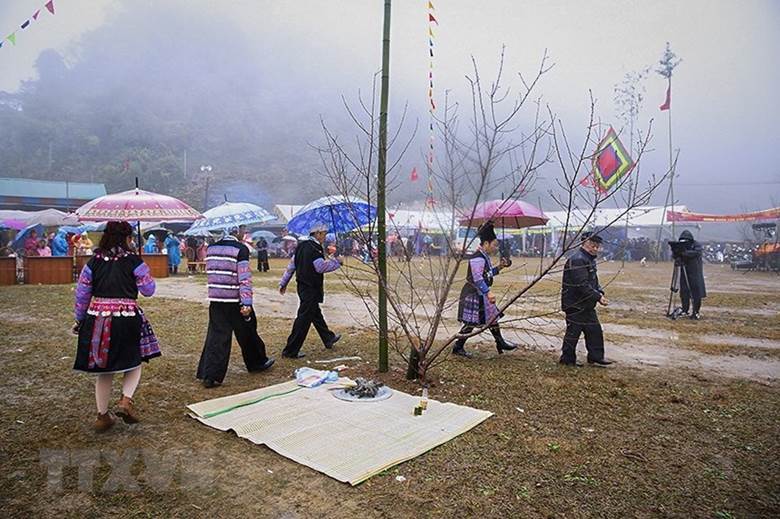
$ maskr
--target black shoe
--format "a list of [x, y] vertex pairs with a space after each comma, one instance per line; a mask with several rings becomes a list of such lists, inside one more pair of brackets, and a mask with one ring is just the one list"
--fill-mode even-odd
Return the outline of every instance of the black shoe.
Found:
[[341, 339], [341, 334], [335, 334], [334, 338], [330, 341], [328, 342], [324, 345], [326, 349], [332, 349], [335, 344]]
[[701, 315], [699, 313], [695, 313], [689, 316], [691, 317], [688, 317], [692, 320], [699, 320], [701, 319]]
[[203, 379], [202, 383], [204, 388], [212, 388], [217, 387], [221, 385], [221, 382], [216, 381], [212, 379]]
[[461, 356], [467, 358], [472, 358], [473, 354], [472, 353], [467, 351], [462, 347], [460, 348], [456, 348], [452, 350], [452, 354], [455, 355]]
[[595, 360], [587, 359], [588, 364], [599, 366], [607, 366], [613, 364], [613, 361], [609, 361], [605, 359], [601, 359]]
[[291, 354], [285, 353], [283, 351], [282, 355], [283, 357], [293, 359], [300, 359], [305, 357], [305, 354], [300, 352], [293, 354]]
[[573, 367], [583, 367], [583, 364], [575, 361], [564, 361], [563, 359], [559, 359], [559, 364], [566, 366]]
[[260, 372], [266, 370], [271, 367], [275, 363], [275, 359], [269, 357], [264, 364], [260, 367], [256, 369], [252, 370], [250, 370], [251, 373], [255, 373]]
[[496, 347], [499, 354], [503, 353], [503, 351], [509, 351], [517, 349], [518, 345], [504, 339], [499, 340], [501, 341], [496, 341]]

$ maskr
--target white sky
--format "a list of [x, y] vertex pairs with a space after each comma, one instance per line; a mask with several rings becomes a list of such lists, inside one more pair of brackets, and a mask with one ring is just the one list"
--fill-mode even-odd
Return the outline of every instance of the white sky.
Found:
[[[540, 86], [540, 92], [567, 124], [569, 133], [579, 131], [587, 116], [587, 89], [594, 92], [602, 121], [621, 124], [614, 116], [613, 89], [626, 72], [656, 64], [667, 40], [683, 62], [675, 71], [672, 102], [675, 146], [681, 148], [679, 199], [696, 198], [702, 211], [756, 209], [780, 203], [780, 158], [780, 104], [776, 96], [780, 86], [780, 1], [766, 0], [625, 0], [433, 0], [440, 25], [436, 31], [435, 66], [437, 96], [442, 97], [444, 89], [463, 92], [472, 54], [479, 61], [484, 76], [489, 78], [502, 44], [507, 46], [506, 72], [532, 73], [546, 47], [556, 66]], [[332, 83], [339, 92], [322, 103], [335, 103], [340, 93], [350, 95], [380, 67], [382, 0], [208, 1], [158, 0], [150, 5], [173, 4], [208, 17], [217, 13], [228, 16], [266, 51], [289, 56], [290, 62], [345, 81]], [[55, 0], [56, 17], [43, 10], [39, 21], [18, 34], [15, 48], [6, 41], [0, 52], [0, 90], [15, 91], [21, 81], [34, 76], [33, 62], [42, 50], [55, 47], [71, 60], [77, 60], [79, 36], [100, 26], [122, 6], [120, 2], [105, 0]], [[413, 110], [423, 111], [427, 101], [427, 0], [394, 0], [393, 5], [391, 96], [396, 103], [408, 100]], [[665, 81], [655, 73], [646, 82], [646, 101], [639, 119], [645, 123], [654, 116], [656, 152], [647, 157], [646, 171], [659, 171], [667, 159], [667, 116], [658, 110], [665, 93]], [[9, 33], [44, 4], [44, 0], [0, 0], [0, 32]], [[740, 181], [764, 183], [748, 187], [717, 185]], [[197, 38], [195, 45], [210, 45], [208, 33]], [[164, 31], [165, 20], [149, 20]], [[123, 5], [150, 4], [150, 0], [137, 0]]]

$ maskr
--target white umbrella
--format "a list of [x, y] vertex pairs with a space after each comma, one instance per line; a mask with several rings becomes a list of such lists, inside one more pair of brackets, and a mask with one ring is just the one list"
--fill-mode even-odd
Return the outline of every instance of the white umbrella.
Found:
[[204, 231], [219, 231], [233, 226], [257, 224], [277, 219], [262, 207], [250, 203], [232, 202], [224, 202], [224, 203], [203, 213], [204, 218], [195, 222], [184, 234], [192, 236], [200, 235]]
[[70, 225], [77, 225], [79, 222], [78, 217], [74, 214], [70, 214], [54, 209], [48, 209], [31, 213], [26, 220], [28, 226], [40, 225], [47, 227]]

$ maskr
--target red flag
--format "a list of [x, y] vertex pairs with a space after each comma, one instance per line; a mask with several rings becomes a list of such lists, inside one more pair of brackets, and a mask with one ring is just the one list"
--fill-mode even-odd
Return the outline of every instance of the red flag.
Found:
[[438, 21], [436, 19], [433, 15], [434, 14], [429, 13], [429, 22], [436, 23], [438, 26]]
[[417, 171], [415, 166], [411, 172], [410, 179], [413, 182], [418, 180], [419, 178], [418, 172]]
[[667, 88], [666, 94], [666, 98], [664, 104], [661, 105], [660, 108], [661, 111], [669, 110], [670, 109], [671, 101], [671, 85], [669, 84]]
[[37, 20], [38, 17], [40, 12], [40, 9], [39, 9], [35, 11], [35, 12], [32, 16], [33, 20]]
[[45, 5], [45, 6], [47, 9], [52, 15], [55, 14], [54, 5], [54, 0], [49, 0]]

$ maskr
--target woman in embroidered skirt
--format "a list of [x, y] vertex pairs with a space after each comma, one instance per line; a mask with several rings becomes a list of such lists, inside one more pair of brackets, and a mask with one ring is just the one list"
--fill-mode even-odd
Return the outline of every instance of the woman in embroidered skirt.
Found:
[[78, 344], [74, 370], [96, 373], [96, 399], [98, 414], [95, 429], [100, 432], [108, 429], [116, 422], [108, 409], [114, 373], [123, 373], [122, 396], [116, 407], [116, 413], [127, 423], [137, 423], [138, 418], [133, 409], [133, 395], [141, 378], [141, 363], [160, 355], [160, 349], [150, 324], [137, 304], [138, 293], [148, 297], [154, 293], [155, 283], [148, 267], [133, 249], [132, 229], [129, 223], [113, 221], [108, 223], [98, 249], [81, 272], [76, 289], [74, 333], [78, 335]]
[[[488, 222], [480, 228], [478, 233], [480, 244], [474, 253], [467, 256], [468, 264], [466, 282], [461, 290], [458, 313], [458, 320], [464, 325], [460, 331], [461, 334], [467, 334], [479, 327], [488, 326], [495, 340], [497, 350], [499, 354], [517, 348], [515, 344], [505, 340], [502, 336], [498, 321], [501, 316], [495, 303], [495, 296], [491, 293], [490, 288], [493, 283], [493, 277], [499, 273], [506, 265], [502, 263], [499, 267], [493, 267], [490, 258], [490, 254], [496, 251], [499, 243], [492, 223]], [[453, 348], [453, 354], [469, 358], [473, 355], [464, 349], [466, 338], [459, 338]]]

